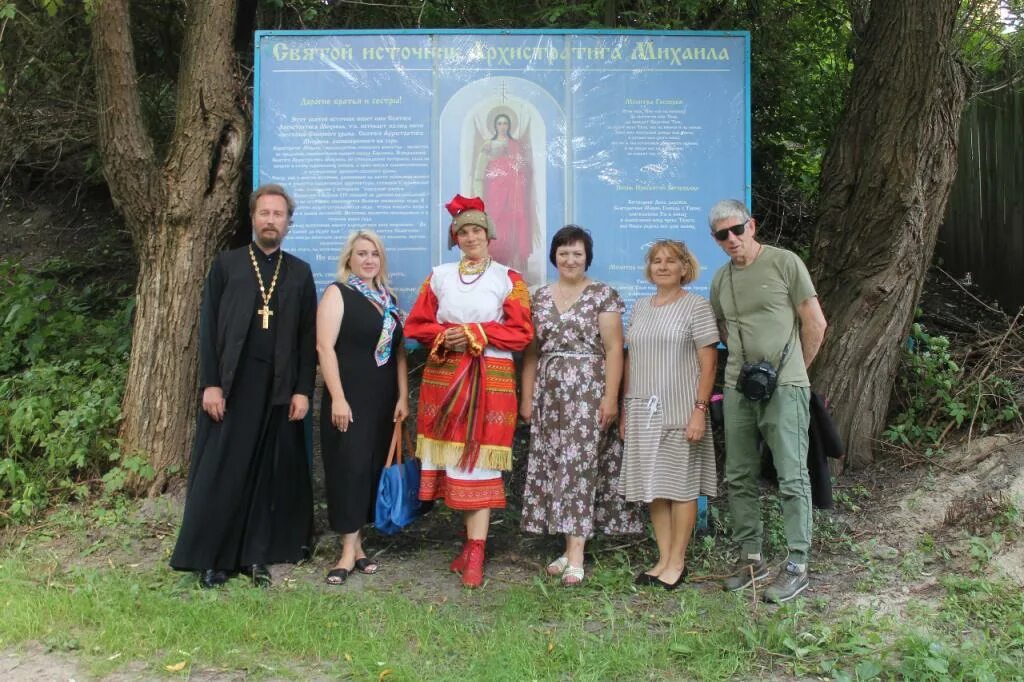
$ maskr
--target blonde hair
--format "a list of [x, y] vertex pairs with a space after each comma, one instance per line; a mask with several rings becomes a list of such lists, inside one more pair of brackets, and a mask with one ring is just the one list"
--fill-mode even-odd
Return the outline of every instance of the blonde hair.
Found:
[[393, 295], [389, 281], [386, 253], [381, 239], [375, 232], [365, 229], [361, 229], [349, 233], [347, 240], [341, 251], [338, 262], [336, 278], [340, 283], [347, 283], [349, 277], [353, 272], [350, 267], [350, 260], [355, 249], [356, 241], [365, 240], [371, 243], [377, 249], [380, 259], [380, 268], [372, 283], [375, 288], [384, 289], [389, 295]]
[[687, 285], [696, 279], [700, 270], [699, 262], [683, 241], [661, 239], [652, 244], [645, 257], [645, 277], [653, 283], [651, 272], [652, 262], [656, 254], [661, 251], [667, 251], [680, 260], [683, 266], [683, 271], [680, 281], [681, 286]]

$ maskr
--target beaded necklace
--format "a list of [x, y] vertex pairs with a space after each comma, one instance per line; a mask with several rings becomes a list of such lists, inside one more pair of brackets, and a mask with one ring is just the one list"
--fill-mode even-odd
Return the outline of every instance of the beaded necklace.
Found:
[[[484, 274], [491, 263], [491, 258], [489, 257], [482, 261], [470, 261], [464, 258], [459, 263], [458, 269], [460, 282], [465, 285], [471, 285], [477, 282]], [[476, 275], [471, 279], [467, 280], [464, 276], [471, 276]]]

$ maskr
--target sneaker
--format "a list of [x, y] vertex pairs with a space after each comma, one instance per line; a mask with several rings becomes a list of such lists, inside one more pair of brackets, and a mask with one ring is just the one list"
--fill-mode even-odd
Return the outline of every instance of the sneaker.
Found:
[[787, 562], [786, 566], [781, 569], [771, 584], [765, 590], [763, 594], [764, 600], [768, 602], [779, 604], [789, 601], [798, 595], [808, 587], [809, 583], [807, 570], [800, 571], [794, 562]]
[[747, 558], [741, 558], [734, 566], [730, 576], [723, 581], [723, 589], [727, 591], [737, 591], [750, 586], [753, 582], [765, 579], [769, 576], [768, 566], [763, 559], [754, 560]]

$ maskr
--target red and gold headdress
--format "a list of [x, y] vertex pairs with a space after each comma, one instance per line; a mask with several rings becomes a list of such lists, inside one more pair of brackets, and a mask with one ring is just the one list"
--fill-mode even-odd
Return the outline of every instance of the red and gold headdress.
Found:
[[497, 239], [494, 225], [486, 214], [483, 200], [477, 197], [464, 198], [461, 194], [457, 194], [445, 207], [453, 217], [449, 230], [449, 250], [458, 244], [455, 235], [460, 228], [466, 225], [475, 225], [486, 228], [489, 240]]

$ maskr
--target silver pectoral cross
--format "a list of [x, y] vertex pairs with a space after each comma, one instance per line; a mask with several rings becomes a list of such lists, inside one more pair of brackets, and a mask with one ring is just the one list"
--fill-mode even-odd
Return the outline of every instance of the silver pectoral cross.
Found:
[[269, 329], [269, 319], [274, 313], [265, 302], [263, 307], [257, 310], [257, 314], [262, 317], [262, 329]]

